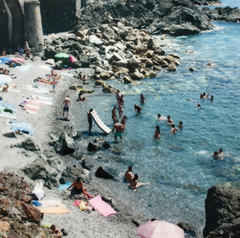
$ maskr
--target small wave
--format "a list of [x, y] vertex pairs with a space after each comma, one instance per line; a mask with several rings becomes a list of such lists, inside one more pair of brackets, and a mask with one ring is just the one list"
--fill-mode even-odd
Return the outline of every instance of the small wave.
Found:
[[200, 151], [195, 153], [198, 155], [206, 155], [210, 153], [207, 151]]
[[214, 25], [214, 28], [212, 30], [208, 30], [200, 32], [201, 34], [213, 32], [222, 30], [226, 27], [222, 26], [220, 26]]

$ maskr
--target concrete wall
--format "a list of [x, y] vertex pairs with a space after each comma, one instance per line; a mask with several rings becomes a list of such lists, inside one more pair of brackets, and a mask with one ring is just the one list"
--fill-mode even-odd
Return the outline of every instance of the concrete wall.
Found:
[[[5, 48], [9, 48], [8, 43], [8, 33], [7, 26], [8, 22], [7, 21], [7, 17], [6, 10], [4, 5], [3, 0], [0, 0], [0, 27], [1, 31], [0, 42], [0, 50], [3, 50]], [[1, 51], [0, 53], [1, 55]]]
[[41, 6], [40, 4], [42, 16], [43, 32], [47, 34], [59, 32], [72, 30], [75, 23], [76, 19], [80, 14], [81, 2], [81, 0], [40, 0], [41, 4]]

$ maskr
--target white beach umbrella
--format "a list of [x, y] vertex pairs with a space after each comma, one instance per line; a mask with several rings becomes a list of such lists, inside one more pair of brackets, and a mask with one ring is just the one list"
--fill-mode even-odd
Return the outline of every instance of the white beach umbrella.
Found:
[[0, 75], [0, 85], [8, 84], [8, 83], [12, 81], [12, 78], [10, 76], [6, 75]]

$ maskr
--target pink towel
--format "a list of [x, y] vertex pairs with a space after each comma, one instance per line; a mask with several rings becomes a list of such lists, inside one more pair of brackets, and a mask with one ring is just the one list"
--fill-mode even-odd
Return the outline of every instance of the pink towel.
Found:
[[72, 63], [76, 62], [77, 61], [78, 61], [75, 57], [71, 55], [69, 58], [69, 61]]
[[90, 204], [104, 216], [106, 217], [110, 215], [117, 214], [117, 212], [110, 206], [105, 202], [102, 199], [99, 195], [90, 200], [89, 201]]

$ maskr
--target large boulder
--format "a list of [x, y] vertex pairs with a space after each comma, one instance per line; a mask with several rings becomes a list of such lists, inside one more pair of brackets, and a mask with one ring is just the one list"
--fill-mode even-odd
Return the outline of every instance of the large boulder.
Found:
[[27, 215], [28, 221], [33, 222], [39, 223], [41, 220], [41, 215], [40, 210], [35, 207], [34, 207], [31, 205], [23, 203], [21, 203], [23, 209], [26, 215]]
[[100, 178], [109, 179], [113, 179], [114, 177], [112, 175], [102, 168], [102, 166], [100, 166], [95, 173], [95, 176]]
[[75, 149], [75, 147], [74, 140], [70, 137], [64, 132], [62, 132], [62, 133], [54, 147], [57, 153], [62, 154], [60, 155], [65, 155], [74, 153]]
[[39, 145], [31, 138], [28, 138], [26, 139], [22, 142], [20, 143], [15, 145], [15, 147], [17, 147], [25, 149], [25, 150], [34, 152], [36, 151], [40, 151]]
[[166, 33], [174, 35], [179, 35], [194, 34], [199, 33], [204, 30], [209, 30], [213, 29], [213, 26], [206, 15], [201, 14], [197, 9], [191, 9], [187, 7], [177, 7], [173, 9], [173, 10], [170, 14], [163, 18], [161, 22], [156, 26], [156, 30], [152, 33]]
[[133, 57], [128, 61], [128, 66], [129, 70], [134, 71], [136, 69], [143, 68], [144, 66], [144, 65], [139, 58]]
[[104, 138], [98, 137], [100, 138], [96, 138], [92, 143], [91, 141], [88, 145], [88, 150], [91, 151], [96, 151], [101, 149], [102, 148], [107, 149], [111, 148], [111, 146], [108, 142], [103, 139]]
[[134, 80], [142, 80], [144, 77], [144, 75], [140, 72], [139, 71], [137, 68], [131, 75]]
[[218, 186], [212, 186], [208, 191], [207, 197], [205, 201], [205, 207], [206, 219], [205, 226], [203, 232], [204, 238], [210, 238], [233, 237], [240, 237], [240, 188], [238, 187]]

